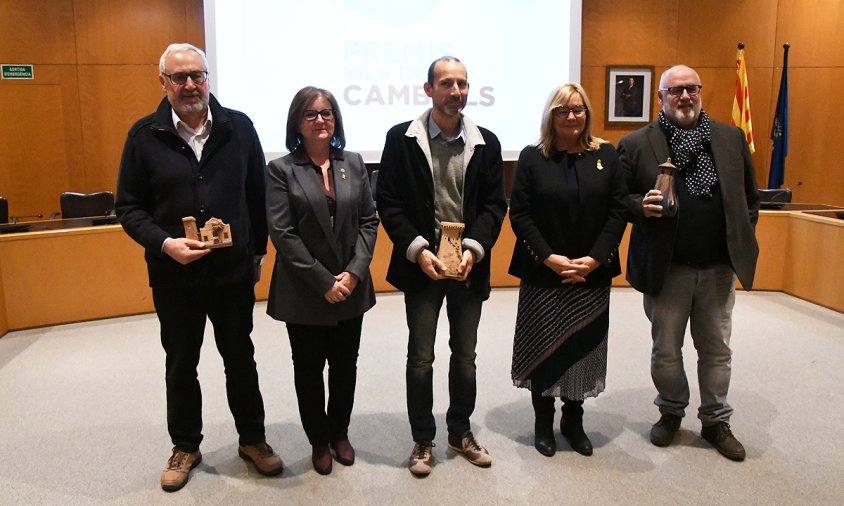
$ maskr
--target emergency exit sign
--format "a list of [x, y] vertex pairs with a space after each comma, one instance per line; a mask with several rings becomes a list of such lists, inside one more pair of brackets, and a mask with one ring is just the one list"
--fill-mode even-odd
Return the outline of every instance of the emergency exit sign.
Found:
[[2, 64], [2, 79], [34, 79], [33, 64]]

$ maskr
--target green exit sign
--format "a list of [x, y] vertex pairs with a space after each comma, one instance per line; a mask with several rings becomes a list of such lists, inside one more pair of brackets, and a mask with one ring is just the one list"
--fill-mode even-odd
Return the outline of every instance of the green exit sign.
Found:
[[34, 79], [33, 64], [2, 64], [2, 79]]

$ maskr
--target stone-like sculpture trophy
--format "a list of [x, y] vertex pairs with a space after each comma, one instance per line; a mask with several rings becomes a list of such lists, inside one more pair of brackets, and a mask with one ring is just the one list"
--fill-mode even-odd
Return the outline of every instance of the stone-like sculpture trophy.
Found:
[[462, 233], [465, 227], [464, 223], [448, 222], [441, 222], [442, 227], [440, 244], [438, 250], [437, 257], [446, 267], [443, 275], [447, 277], [455, 278], [459, 277], [458, 268], [462, 260]]
[[232, 246], [232, 239], [230, 226], [219, 219], [213, 217], [206, 221], [205, 225], [201, 230], [197, 230], [196, 221], [194, 217], [191, 216], [183, 218], [183, 224], [186, 238], [203, 242], [205, 245], [205, 249], [213, 249]]

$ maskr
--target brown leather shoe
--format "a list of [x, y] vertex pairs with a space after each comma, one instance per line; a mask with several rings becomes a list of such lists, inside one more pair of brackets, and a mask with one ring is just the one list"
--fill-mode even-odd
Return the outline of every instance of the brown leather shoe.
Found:
[[710, 443], [717, 450], [723, 455], [728, 458], [735, 461], [744, 461], [746, 454], [744, 447], [735, 437], [732, 433], [729, 423], [723, 421], [716, 424], [702, 428], [701, 433], [702, 437]]
[[187, 483], [191, 470], [201, 462], [202, 458], [200, 451], [190, 452], [186, 452], [174, 447], [172, 451], [173, 452], [161, 474], [160, 483], [163, 490], [170, 492], [176, 491], [180, 489]]
[[332, 469], [332, 457], [330, 452], [329, 445], [324, 444], [312, 445], [312, 463], [315, 470], [322, 475], [327, 475], [331, 473]]
[[425, 477], [431, 473], [433, 460], [432, 449], [435, 445], [433, 442], [426, 441], [422, 442], [416, 442], [409, 460], [409, 469], [412, 474], [419, 477]]
[[461, 438], [453, 434], [449, 434], [448, 439], [448, 444], [451, 449], [463, 455], [468, 461], [477, 466], [486, 467], [491, 465], [492, 460], [488, 452], [475, 438], [470, 431], [467, 435]]
[[355, 451], [348, 439], [344, 439], [331, 443], [331, 447], [334, 451], [334, 458], [340, 463], [346, 466], [350, 466], [354, 464], [355, 458]]
[[282, 473], [283, 469], [283, 462], [280, 456], [265, 442], [253, 445], [243, 445], [239, 446], [238, 451], [239, 456], [245, 460], [252, 462], [259, 473], [266, 476], [274, 476]]

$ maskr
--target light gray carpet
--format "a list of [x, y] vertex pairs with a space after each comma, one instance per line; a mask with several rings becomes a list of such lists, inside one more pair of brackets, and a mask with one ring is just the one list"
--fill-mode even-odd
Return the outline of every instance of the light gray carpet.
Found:
[[411, 477], [405, 466], [412, 444], [405, 411], [404, 372], [406, 333], [402, 295], [379, 295], [377, 305], [366, 317], [350, 437], [357, 450], [357, 463], [349, 468], [336, 464], [331, 476], [319, 476], [310, 465], [310, 448], [299, 423], [290, 356], [284, 325], [265, 316], [265, 303], [257, 304], [254, 341], [267, 414], [268, 441], [281, 453], [288, 467], [280, 478], [263, 478], [237, 457], [235, 433], [225, 398], [222, 365], [208, 333], [199, 372], [204, 394], [205, 439], [202, 446], [204, 459], [184, 489], [171, 495], [160, 490], [157, 478], [171, 450], [165, 424], [163, 360], [154, 314], [14, 332], [0, 340], [0, 504], [408, 504], [431, 503], [456, 504], [844, 504], [844, 315], [780, 293], [739, 293], [734, 314], [732, 404], [736, 411], [731, 426], [749, 452], [744, 463], [728, 462], [699, 437], [694, 350], [688, 340], [686, 358], [694, 398], [675, 445], [659, 450], [647, 441], [650, 425], [658, 418], [649, 371], [649, 328], [641, 306], [641, 295], [630, 289], [612, 290], [608, 388], [600, 397], [586, 401], [585, 427], [596, 448], [590, 459], [573, 453], [558, 432], [559, 453], [552, 458], [542, 457], [532, 446], [533, 415], [528, 392], [511, 387], [509, 372], [517, 289], [497, 289], [484, 307], [478, 349], [478, 400], [472, 426], [478, 439], [488, 447], [495, 463], [488, 469], [476, 468], [447, 449], [444, 416], [447, 405], [447, 334], [443, 315], [435, 365], [435, 411], [440, 429], [436, 440], [434, 473], [424, 480]]

